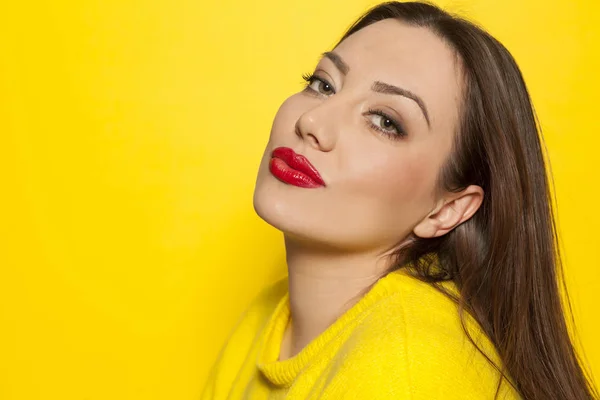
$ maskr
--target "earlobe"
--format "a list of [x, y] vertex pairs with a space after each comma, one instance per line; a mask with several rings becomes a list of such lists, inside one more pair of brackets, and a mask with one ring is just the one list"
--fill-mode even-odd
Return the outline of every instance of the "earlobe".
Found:
[[416, 236], [424, 238], [429, 238], [441, 236], [447, 233], [473, 216], [480, 206], [483, 200], [484, 193], [482, 188], [476, 185], [471, 185], [459, 193], [451, 193], [447, 198], [440, 200], [440, 204], [415, 226], [413, 232]]

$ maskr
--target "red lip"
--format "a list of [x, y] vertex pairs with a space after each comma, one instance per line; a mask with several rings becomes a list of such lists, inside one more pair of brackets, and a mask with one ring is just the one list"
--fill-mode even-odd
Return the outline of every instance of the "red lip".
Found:
[[286, 183], [301, 187], [310, 188], [325, 186], [324, 182], [317, 170], [303, 155], [296, 154], [293, 149], [286, 147], [277, 147], [272, 153], [272, 157], [269, 164], [270, 172], [280, 180]]

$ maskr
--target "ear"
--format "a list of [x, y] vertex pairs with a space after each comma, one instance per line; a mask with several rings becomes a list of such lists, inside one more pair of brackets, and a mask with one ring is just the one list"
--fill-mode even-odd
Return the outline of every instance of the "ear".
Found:
[[441, 236], [447, 233], [463, 222], [469, 219], [479, 208], [483, 200], [484, 193], [482, 188], [476, 185], [471, 185], [459, 193], [451, 193], [446, 197], [440, 200], [437, 206], [422, 220], [416, 225], [413, 231], [416, 236], [425, 238], [429, 238]]

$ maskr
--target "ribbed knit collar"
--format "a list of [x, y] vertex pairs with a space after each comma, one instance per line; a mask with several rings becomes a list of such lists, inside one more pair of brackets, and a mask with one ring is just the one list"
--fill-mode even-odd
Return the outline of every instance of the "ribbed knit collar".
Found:
[[314, 339], [297, 354], [290, 358], [282, 361], [278, 361], [284, 333], [290, 319], [289, 291], [281, 298], [263, 332], [262, 341], [258, 350], [257, 367], [270, 382], [277, 386], [290, 386], [299, 374], [349, 322], [353, 320], [362, 312], [380, 299], [398, 290], [394, 282], [401, 278], [405, 273], [402, 269], [388, 274], [377, 281], [371, 289], [356, 303], [323, 332]]

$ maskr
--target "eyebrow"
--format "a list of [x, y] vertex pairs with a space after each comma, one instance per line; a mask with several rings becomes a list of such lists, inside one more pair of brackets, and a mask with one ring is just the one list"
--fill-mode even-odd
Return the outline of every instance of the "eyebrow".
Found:
[[422, 99], [417, 95], [406, 89], [405, 89], [379, 81], [375, 81], [372, 86], [371, 89], [376, 92], [380, 93], [387, 94], [399, 95], [410, 99], [417, 103], [423, 113], [427, 123], [428, 127], [431, 128], [430, 121], [427, 109]]
[[344, 62], [340, 56], [333, 52], [323, 52], [322, 56], [327, 58], [332, 61], [334, 65], [338, 68], [343, 75], [347, 75], [347, 74], [350, 69], [348, 65]]
[[[371, 89], [376, 92], [386, 94], [399, 95], [413, 100], [420, 108], [424, 116], [428, 126], [428, 128], [431, 128], [429, 116], [427, 108], [423, 100], [417, 95], [409, 90], [379, 81], [375, 81], [372, 86]], [[329, 51], [322, 54], [322, 56], [328, 58], [338, 69], [343, 75], [347, 75], [350, 69], [350, 68], [338, 54]]]

